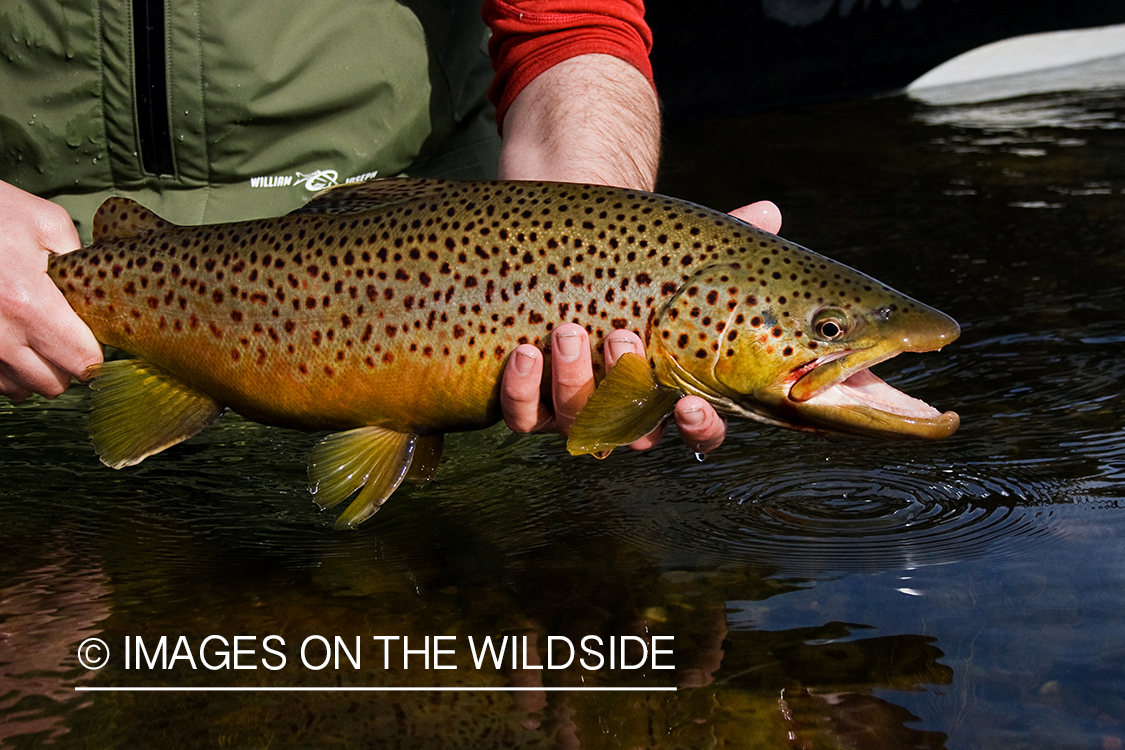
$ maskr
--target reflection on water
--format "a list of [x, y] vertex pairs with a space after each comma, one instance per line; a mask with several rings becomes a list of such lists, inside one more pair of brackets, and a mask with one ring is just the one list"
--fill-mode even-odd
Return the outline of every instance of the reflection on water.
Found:
[[[671, 134], [663, 190], [722, 209], [767, 196], [783, 207], [787, 237], [844, 261], [953, 315], [963, 326], [962, 339], [942, 352], [896, 359], [877, 368], [894, 385], [962, 416], [962, 430], [941, 444], [829, 441], [743, 423], [702, 463], [672, 439], [655, 451], [594, 462], [567, 458], [554, 436], [511, 439], [502, 428], [451, 438], [436, 482], [401, 492], [357, 533], [336, 532], [304, 491], [304, 459], [315, 437], [227, 418], [191, 441], [130, 470], [114, 472], [99, 465], [83, 434], [87, 392], [77, 387], [56, 401], [0, 406], [0, 461], [3, 467], [0, 584], [0, 744], [29, 747], [267, 746], [687, 748], [1115, 748], [1125, 740], [1125, 512], [1125, 435], [1119, 391], [1125, 360], [1125, 130], [1125, 91], [1105, 91], [938, 108], [898, 97], [681, 127]], [[75, 693], [74, 685], [170, 687], [678, 687], [677, 692]], [[252, 669], [209, 669], [182, 657], [164, 669], [124, 665], [125, 637], [185, 643], [194, 659], [208, 635], [253, 637]], [[650, 648], [672, 635], [674, 667], [537, 669], [559, 644], [589, 636]], [[449, 670], [424, 669], [421, 654], [387, 661], [372, 636], [450, 638]], [[306, 668], [298, 658], [302, 641], [316, 635], [364, 643], [363, 664]], [[474, 663], [468, 637], [529, 642], [529, 660]], [[96, 635], [116, 654], [100, 672], [79, 667], [76, 646]], [[261, 640], [272, 633], [285, 641], [285, 667], [267, 668]]]

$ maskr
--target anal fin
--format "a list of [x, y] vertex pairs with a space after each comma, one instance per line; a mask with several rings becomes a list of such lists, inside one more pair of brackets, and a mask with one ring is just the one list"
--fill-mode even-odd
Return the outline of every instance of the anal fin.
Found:
[[592, 454], [603, 458], [615, 447], [632, 443], [652, 431], [671, 414], [681, 394], [658, 384], [652, 369], [644, 358], [634, 353], [626, 353], [616, 363], [589, 399], [572, 425], [567, 444], [568, 451], [573, 455]]
[[196, 390], [156, 367], [141, 360], [129, 359], [101, 363], [90, 368], [93, 403], [88, 425], [89, 436], [102, 461], [110, 467], [117, 469], [136, 464], [148, 457], [195, 435], [222, 415], [225, 408], [211, 397]]
[[309, 460], [309, 471], [310, 490], [321, 507], [333, 507], [358, 491], [359, 493], [336, 522], [336, 527], [354, 527], [375, 513], [405, 478], [411, 466], [419, 437], [375, 426], [368, 426], [330, 435], [314, 448]]

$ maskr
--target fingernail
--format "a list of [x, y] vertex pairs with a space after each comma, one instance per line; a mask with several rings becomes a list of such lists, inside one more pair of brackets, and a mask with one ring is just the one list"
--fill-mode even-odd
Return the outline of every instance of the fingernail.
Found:
[[705, 415], [702, 407], [692, 407], [680, 413], [680, 420], [683, 425], [690, 427], [697, 427], [702, 426], [705, 420]]
[[516, 352], [513, 362], [513, 366], [516, 373], [521, 376], [526, 376], [531, 372], [535, 362], [535, 356], [521, 352]]
[[561, 361], [568, 362], [572, 362], [579, 358], [581, 351], [581, 338], [579, 334], [575, 333], [564, 333], [556, 335], [556, 355]]
[[615, 361], [621, 357], [624, 353], [636, 353], [632, 341], [627, 338], [620, 338], [618, 339], [610, 338], [606, 340], [606, 345], [611, 359]]

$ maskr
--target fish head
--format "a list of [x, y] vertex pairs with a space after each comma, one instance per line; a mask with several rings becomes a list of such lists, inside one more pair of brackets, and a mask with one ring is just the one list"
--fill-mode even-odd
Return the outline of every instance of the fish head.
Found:
[[686, 281], [664, 307], [655, 324], [653, 358], [659, 383], [708, 399], [722, 413], [805, 431], [897, 438], [940, 438], [952, 434], [960, 424], [956, 413], [940, 411], [893, 388], [868, 370], [871, 366], [905, 352], [925, 352], [940, 349], [959, 337], [959, 326], [952, 318], [904, 295], [867, 276], [815, 253], [778, 241], [782, 251], [751, 262], [731, 262], [703, 267]]

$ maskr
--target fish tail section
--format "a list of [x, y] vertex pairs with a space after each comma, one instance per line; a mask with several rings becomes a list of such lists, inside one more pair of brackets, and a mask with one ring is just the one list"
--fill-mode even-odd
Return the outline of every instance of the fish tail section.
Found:
[[375, 513], [402, 482], [410, 469], [419, 439], [416, 435], [398, 432], [377, 426], [368, 426], [331, 435], [314, 447], [309, 460], [309, 486], [316, 502], [323, 508], [335, 506], [358, 491], [359, 493], [336, 522], [337, 528], [354, 527]]
[[419, 437], [415, 446], [412, 463], [404, 481], [413, 484], [425, 484], [432, 480], [436, 473], [443, 452], [444, 435], [439, 434]]
[[660, 385], [647, 361], [637, 354], [627, 353], [620, 358], [591, 396], [571, 427], [567, 448], [572, 455], [592, 454], [602, 459], [615, 447], [632, 443], [652, 431], [671, 414], [681, 394]]
[[93, 403], [88, 425], [88, 433], [101, 460], [110, 467], [117, 469], [136, 464], [148, 457], [193, 436], [220, 417], [225, 409], [218, 402], [142, 360], [131, 359], [99, 363], [89, 370]]

